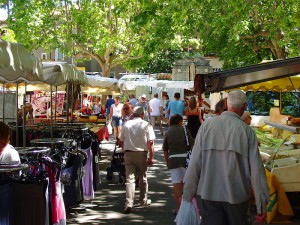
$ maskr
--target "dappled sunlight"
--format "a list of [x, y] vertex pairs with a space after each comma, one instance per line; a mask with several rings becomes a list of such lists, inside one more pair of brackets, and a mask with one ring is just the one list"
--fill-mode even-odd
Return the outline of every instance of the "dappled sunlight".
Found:
[[122, 214], [125, 207], [125, 185], [120, 185], [116, 182], [107, 183], [106, 178], [106, 169], [111, 163], [111, 157], [115, 146], [113, 141], [106, 142], [102, 146], [100, 166], [100, 170], [101, 184], [99, 189], [95, 193], [95, 199], [83, 202], [80, 206], [81, 210], [76, 208], [68, 210], [67, 221], [67, 225], [82, 225], [105, 224], [154, 224], [173, 225], [175, 217], [172, 213], [175, 203], [173, 195], [170, 173], [165, 163], [162, 148], [162, 144], [163, 136], [159, 135], [159, 130], [155, 130], [156, 134], [154, 164], [148, 171], [148, 178], [149, 188], [148, 195], [152, 202], [150, 206], [146, 207], [139, 206], [139, 188], [136, 189], [135, 202], [132, 214]]

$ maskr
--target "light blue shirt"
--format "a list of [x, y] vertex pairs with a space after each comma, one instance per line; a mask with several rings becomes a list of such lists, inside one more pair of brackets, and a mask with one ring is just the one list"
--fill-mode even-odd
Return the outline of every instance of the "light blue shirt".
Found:
[[172, 100], [169, 102], [168, 109], [169, 111], [170, 109], [170, 117], [175, 114], [179, 114], [179, 115], [183, 116], [183, 111], [184, 113], [185, 107], [184, 102], [180, 100]]

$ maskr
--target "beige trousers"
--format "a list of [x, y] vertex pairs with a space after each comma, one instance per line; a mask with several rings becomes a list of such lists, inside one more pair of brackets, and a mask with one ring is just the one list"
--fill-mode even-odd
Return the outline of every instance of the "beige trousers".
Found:
[[126, 175], [126, 200], [125, 207], [133, 207], [134, 204], [135, 188], [136, 175], [138, 172], [139, 176], [139, 187], [140, 191], [139, 200], [140, 204], [143, 204], [147, 199], [148, 186], [147, 177], [147, 169], [148, 171], [147, 162], [147, 153], [146, 151], [142, 152], [126, 152], [125, 150], [124, 160]]

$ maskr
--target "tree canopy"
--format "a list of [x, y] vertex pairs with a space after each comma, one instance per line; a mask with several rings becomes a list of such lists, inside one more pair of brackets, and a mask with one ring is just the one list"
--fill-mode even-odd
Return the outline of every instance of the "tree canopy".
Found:
[[153, 26], [152, 18], [158, 6], [153, 2], [150, 7], [142, 1], [126, 0], [100, 0], [96, 1], [88, 0], [79, 0], [75, 1], [65, 0], [11, 0], [13, 6], [10, 11], [8, 25], [15, 32], [17, 40], [30, 49], [41, 47], [49, 51], [59, 47], [67, 56], [72, 56], [76, 59], [95, 59], [99, 64], [102, 70], [104, 76], [108, 76], [112, 68], [129, 60], [138, 59], [143, 57], [145, 49], [152, 49], [154, 52], [156, 48], [152, 48], [155, 41], [160, 45], [159, 38], [164, 41], [165, 33], [158, 37], [151, 34], [158, 34], [152, 29], [158, 29]]
[[[300, 1], [296, 0], [235, 0], [231, 1], [223, 0], [156, 0], [150, 1], [142, 0], [138, 1], [134, 0], [8, 0], [10, 7], [8, 25], [15, 32], [16, 40], [24, 44], [29, 50], [39, 47], [49, 50], [59, 48], [67, 55], [80, 60], [95, 59], [100, 65], [105, 76], [110, 75], [110, 70], [121, 63], [129, 68], [148, 68], [156, 57], [160, 59], [166, 50], [171, 51], [199, 52], [204, 55], [215, 53], [224, 63], [224, 68], [231, 68], [249, 65], [260, 62], [265, 59], [279, 59], [299, 56]], [[2, 4], [7, 4], [7, 0], [0, 0]]]

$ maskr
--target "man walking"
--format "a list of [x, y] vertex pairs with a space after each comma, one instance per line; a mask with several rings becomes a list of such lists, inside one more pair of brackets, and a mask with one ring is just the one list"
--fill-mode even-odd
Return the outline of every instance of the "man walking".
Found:
[[135, 182], [136, 178], [134, 174], [139, 173], [139, 186], [140, 192], [139, 201], [141, 206], [146, 206], [151, 204], [151, 200], [147, 197], [148, 189], [147, 174], [148, 166], [153, 166], [154, 148], [154, 143], [155, 135], [152, 127], [150, 123], [144, 120], [144, 109], [141, 107], [135, 107], [133, 111], [133, 119], [126, 122], [123, 127], [121, 132], [120, 139], [120, 144], [123, 148], [125, 152], [124, 159], [126, 175], [126, 200], [124, 213], [131, 213], [134, 204], [135, 188]]
[[167, 112], [169, 115], [169, 119], [172, 115], [177, 114], [183, 116], [185, 110], [185, 106], [183, 101], [180, 100], [180, 93], [176, 92], [174, 95], [174, 99], [176, 100], [171, 100], [169, 103]]
[[134, 108], [138, 102], [138, 100], [136, 99], [134, 94], [130, 94], [129, 97], [129, 101]]
[[269, 200], [269, 190], [266, 179], [264, 168], [258, 149], [258, 142], [255, 133], [252, 128], [243, 122], [240, 117], [246, 108], [246, 95], [241, 91], [237, 90], [229, 93], [227, 101], [228, 107], [228, 111], [224, 111], [220, 116], [213, 117], [205, 121], [201, 126], [196, 138], [189, 165], [185, 177], [185, 181], [183, 193], [183, 200], [190, 202], [196, 194], [200, 196], [200, 210], [202, 218], [201, 225], [244, 225], [249, 224], [247, 212], [248, 212], [248, 201], [252, 185], [255, 195], [258, 216], [257, 219], [264, 220], [266, 217], [266, 207]]
[[159, 126], [161, 136], [162, 135], [163, 135], [162, 123], [161, 122], [163, 114], [163, 106], [162, 101], [158, 99], [158, 93], [155, 93], [154, 96], [154, 98], [149, 101], [149, 111], [150, 115], [151, 123], [154, 129], [156, 122], [157, 122]]
[[113, 100], [112, 95], [108, 95], [107, 100], [106, 98], [105, 109], [106, 113], [109, 117], [110, 114], [110, 111], [111, 105], [115, 103], [114, 98]]

